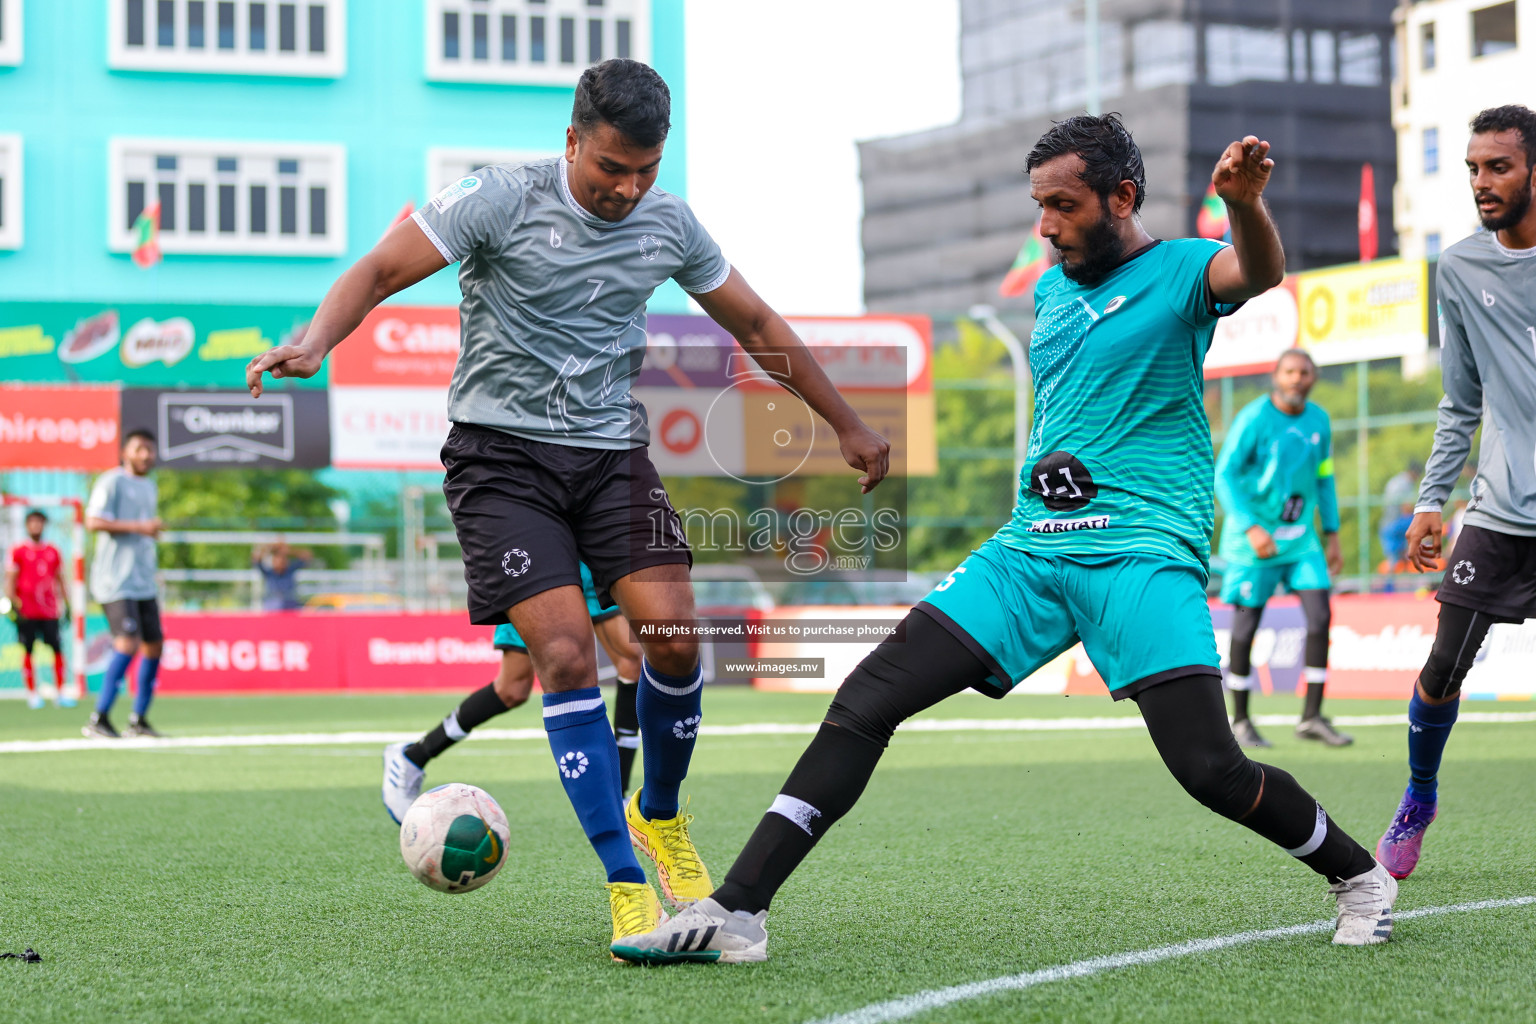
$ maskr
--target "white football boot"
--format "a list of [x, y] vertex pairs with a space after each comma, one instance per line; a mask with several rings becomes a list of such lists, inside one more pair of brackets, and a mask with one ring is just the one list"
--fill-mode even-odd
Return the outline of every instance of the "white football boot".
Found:
[[404, 751], [409, 743], [402, 742], [386, 746], [383, 755], [382, 801], [390, 817], [396, 824], [400, 824], [410, 806], [421, 793], [424, 780], [424, 769], [418, 767], [404, 756]]
[[615, 940], [609, 949], [615, 958], [642, 964], [664, 964], [682, 962], [708, 962], [731, 963], [758, 962], [767, 960], [766, 910], [747, 918], [726, 910], [709, 896], [691, 904], [652, 931]]
[[1331, 885], [1329, 890], [1337, 899], [1338, 915], [1333, 943], [1358, 946], [1384, 943], [1389, 940], [1393, 929], [1393, 907], [1398, 888], [1397, 882], [1381, 864], [1377, 863], [1370, 871]]

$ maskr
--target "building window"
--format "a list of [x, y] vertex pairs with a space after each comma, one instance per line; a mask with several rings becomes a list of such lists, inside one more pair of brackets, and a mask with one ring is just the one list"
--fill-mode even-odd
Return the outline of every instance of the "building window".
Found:
[[425, 187], [425, 196], [432, 197], [450, 184], [482, 168], [495, 164], [521, 164], [556, 156], [561, 151], [553, 150], [544, 151], [489, 148], [429, 148], [427, 153]]
[[345, 38], [346, 0], [317, 0], [307, 3], [285, 0], [153, 0], [108, 0], [108, 63], [115, 69], [311, 77], [341, 77], [345, 72]]
[[1280, 30], [1236, 25], [1211, 24], [1205, 27], [1207, 81], [1214, 85], [1227, 85], [1246, 80], [1285, 81], [1289, 76], [1288, 38]]
[[1339, 79], [1341, 84], [1359, 86], [1378, 86], [1382, 84], [1382, 41], [1379, 35], [1342, 33], [1338, 36]]
[[426, 77], [436, 81], [465, 81], [516, 84], [574, 85], [584, 67], [614, 55], [646, 61], [650, 59], [650, 2], [644, 0], [491, 0], [426, 0]]
[[0, 135], [0, 249], [18, 249], [23, 245], [23, 155], [21, 135]]
[[1189, 84], [1195, 80], [1195, 27], [1189, 23], [1173, 20], [1152, 20], [1137, 23], [1132, 30], [1133, 83], [1136, 89], [1143, 90], [1169, 84]]
[[1331, 32], [1324, 30], [1316, 30], [1311, 33], [1310, 49], [1312, 81], [1325, 84], [1334, 83], [1337, 77], [1337, 59], [1335, 38]]
[[1442, 249], [1442, 235], [1438, 232], [1430, 232], [1425, 234], [1425, 259], [1436, 259], [1440, 256]]
[[1472, 33], [1472, 57], [1484, 57], [1515, 49], [1517, 45], [1516, 4], [1514, 0], [1471, 11]]
[[119, 252], [130, 252], [134, 243], [132, 225], [151, 199], [161, 202], [161, 249], [171, 254], [334, 256], [345, 252], [345, 150], [339, 146], [308, 143], [261, 143], [119, 138], [110, 141], [109, 249]]
[[22, 12], [23, 0], [0, 0], [0, 66], [13, 66], [21, 64], [23, 53], [22, 27], [23, 23]]
[[1432, 20], [1422, 24], [1420, 28], [1420, 66], [1423, 71], [1433, 70], [1436, 66], [1436, 45], [1435, 24]]
[[1425, 128], [1422, 134], [1423, 169], [1424, 175], [1432, 175], [1438, 173], [1439, 158], [1438, 143], [1438, 128]]

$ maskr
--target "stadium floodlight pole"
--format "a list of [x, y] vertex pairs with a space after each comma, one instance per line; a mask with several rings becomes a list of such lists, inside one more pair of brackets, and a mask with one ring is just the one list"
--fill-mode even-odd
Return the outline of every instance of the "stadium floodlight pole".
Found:
[[1014, 381], [1014, 448], [1015, 480], [1022, 474], [1027, 453], [1030, 412], [1027, 396], [1028, 370], [1026, 353], [1023, 345], [1014, 333], [1001, 321], [993, 307], [981, 303], [972, 307], [970, 317], [980, 323], [1003, 344], [1010, 356]]
[[1087, 114], [1096, 116], [1100, 114], [1099, 47], [1099, 23], [1098, 0], [1084, 0], [1085, 36], [1085, 58], [1084, 65], [1086, 81], [1085, 110]]

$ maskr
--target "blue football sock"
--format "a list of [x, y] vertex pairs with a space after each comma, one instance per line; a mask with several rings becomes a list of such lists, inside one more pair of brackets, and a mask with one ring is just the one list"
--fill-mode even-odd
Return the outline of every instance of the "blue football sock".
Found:
[[1410, 777], [1408, 792], [1415, 800], [1426, 803], [1435, 802], [1437, 793], [1436, 780], [1444, 748], [1459, 712], [1459, 698], [1443, 704], [1433, 705], [1423, 701], [1416, 687], [1408, 708], [1409, 726], [1408, 740]]
[[702, 665], [696, 666], [688, 676], [676, 677], [660, 673], [646, 660], [643, 664], [636, 706], [642, 743], [644, 777], [640, 800], [640, 811], [648, 820], [664, 820], [676, 817], [679, 811], [679, 789], [687, 773], [701, 719]]
[[156, 682], [160, 659], [145, 657], [141, 659], [137, 678], [137, 686], [132, 714], [141, 719], [146, 713], [152, 698]]
[[110, 712], [134, 655], [126, 654], [114, 649], [108, 663], [96, 706], [97, 713], [104, 715]]
[[646, 877], [635, 856], [624, 817], [620, 785], [617, 747], [599, 687], [593, 687], [542, 696], [545, 729], [566, 793], [589, 840], [603, 864], [609, 882], [645, 883]]

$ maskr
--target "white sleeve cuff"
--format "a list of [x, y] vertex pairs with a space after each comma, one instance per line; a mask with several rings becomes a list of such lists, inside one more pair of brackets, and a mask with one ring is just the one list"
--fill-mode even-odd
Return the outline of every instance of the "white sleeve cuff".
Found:
[[449, 264], [459, 262], [459, 258], [453, 254], [438, 235], [427, 223], [418, 210], [411, 214], [411, 219], [418, 225], [437, 250]]
[[711, 281], [699, 287], [685, 288], [690, 294], [706, 294], [722, 287], [729, 277], [733, 268], [728, 262], [722, 271]]
[[1415, 505], [1413, 510], [1414, 514], [1418, 514], [1430, 512], [1438, 513], [1442, 512], [1443, 503], [1421, 503]]

